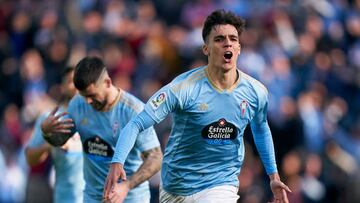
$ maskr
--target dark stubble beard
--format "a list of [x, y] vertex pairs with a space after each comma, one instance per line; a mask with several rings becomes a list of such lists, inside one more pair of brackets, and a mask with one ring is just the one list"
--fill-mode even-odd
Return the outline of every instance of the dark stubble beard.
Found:
[[101, 102], [94, 100], [92, 104], [91, 104], [94, 109], [98, 111], [102, 111], [105, 107], [107, 103], [107, 102], [106, 98], [103, 102]]

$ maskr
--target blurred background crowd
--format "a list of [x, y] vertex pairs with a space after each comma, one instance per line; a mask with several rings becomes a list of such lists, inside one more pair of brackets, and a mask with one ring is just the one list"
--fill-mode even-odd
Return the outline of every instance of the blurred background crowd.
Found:
[[[360, 169], [360, 0], [175, 0], [169, 1], [151, 0], [0, 0], [0, 203], [26, 202], [30, 177], [37, 176], [43, 177], [43, 185], [38, 182], [37, 188], [47, 187], [49, 192], [42, 194], [44, 198], [51, 195], [51, 160], [31, 169], [26, 163], [23, 150], [31, 134], [34, 122], [39, 114], [50, 109], [59, 98], [59, 85], [62, 70], [67, 66], [74, 66], [84, 55], [95, 55], [103, 58], [116, 85], [134, 94], [145, 102], [153, 93], [180, 73], [207, 63], [201, 51], [202, 43], [201, 32], [203, 20], [211, 11], [221, 8], [232, 11], [243, 17], [247, 23], [246, 29], [241, 38], [242, 49], [237, 68], [256, 78], [266, 85], [269, 91], [269, 112], [268, 116], [272, 131], [280, 174], [293, 192], [289, 197], [291, 203], [351, 203], [360, 202]], [[270, 200], [269, 184], [253, 143], [251, 133], [248, 128], [245, 134], [246, 156], [240, 177], [240, 203], [262, 203]], [[170, 128], [169, 118], [156, 127], [159, 138], [164, 148]], [[153, 202], [157, 202], [159, 176], [152, 178]]]

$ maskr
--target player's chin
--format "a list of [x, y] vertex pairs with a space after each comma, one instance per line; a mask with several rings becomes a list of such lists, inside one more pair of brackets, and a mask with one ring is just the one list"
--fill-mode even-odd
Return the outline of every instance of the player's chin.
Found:
[[228, 71], [234, 68], [236, 68], [236, 64], [232, 63], [224, 63], [222, 66], [223, 70]]

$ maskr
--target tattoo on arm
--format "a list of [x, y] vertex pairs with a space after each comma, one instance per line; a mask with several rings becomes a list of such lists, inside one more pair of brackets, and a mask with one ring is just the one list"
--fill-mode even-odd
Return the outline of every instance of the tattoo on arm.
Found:
[[143, 163], [137, 171], [128, 179], [129, 181], [130, 187], [131, 189], [142, 183], [150, 178], [159, 171], [161, 166], [163, 155], [161, 151], [160, 147], [157, 147], [152, 149], [142, 152]]

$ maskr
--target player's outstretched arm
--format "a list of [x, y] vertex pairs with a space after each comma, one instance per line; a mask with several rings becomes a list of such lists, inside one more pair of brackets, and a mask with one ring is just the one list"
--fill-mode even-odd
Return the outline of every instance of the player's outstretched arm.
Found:
[[112, 202], [117, 202], [115, 203], [121, 202], [125, 199], [128, 192], [130, 190], [134, 188], [145, 181], [149, 179], [160, 170], [163, 156], [160, 147], [155, 147], [155, 148], [142, 152], [142, 156], [144, 161], [143, 163], [137, 171], [130, 177], [127, 180], [117, 184], [114, 184], [114, 186], [111, 190], [108, 197], [111, 203]]
[[55, 146], [60, 146], [64, 145], [69, 138], [73, 135], [74, 129], [73, 131], [74, 125], [72, 119], [68, 118], [64, 118], [64, 116], [68, 113], [64, 112], [57, 114], [56, 113], [60, 107], [56, 107], [41, 124], [41, 131], [42, 129], [44, 139], [52, 145]]

